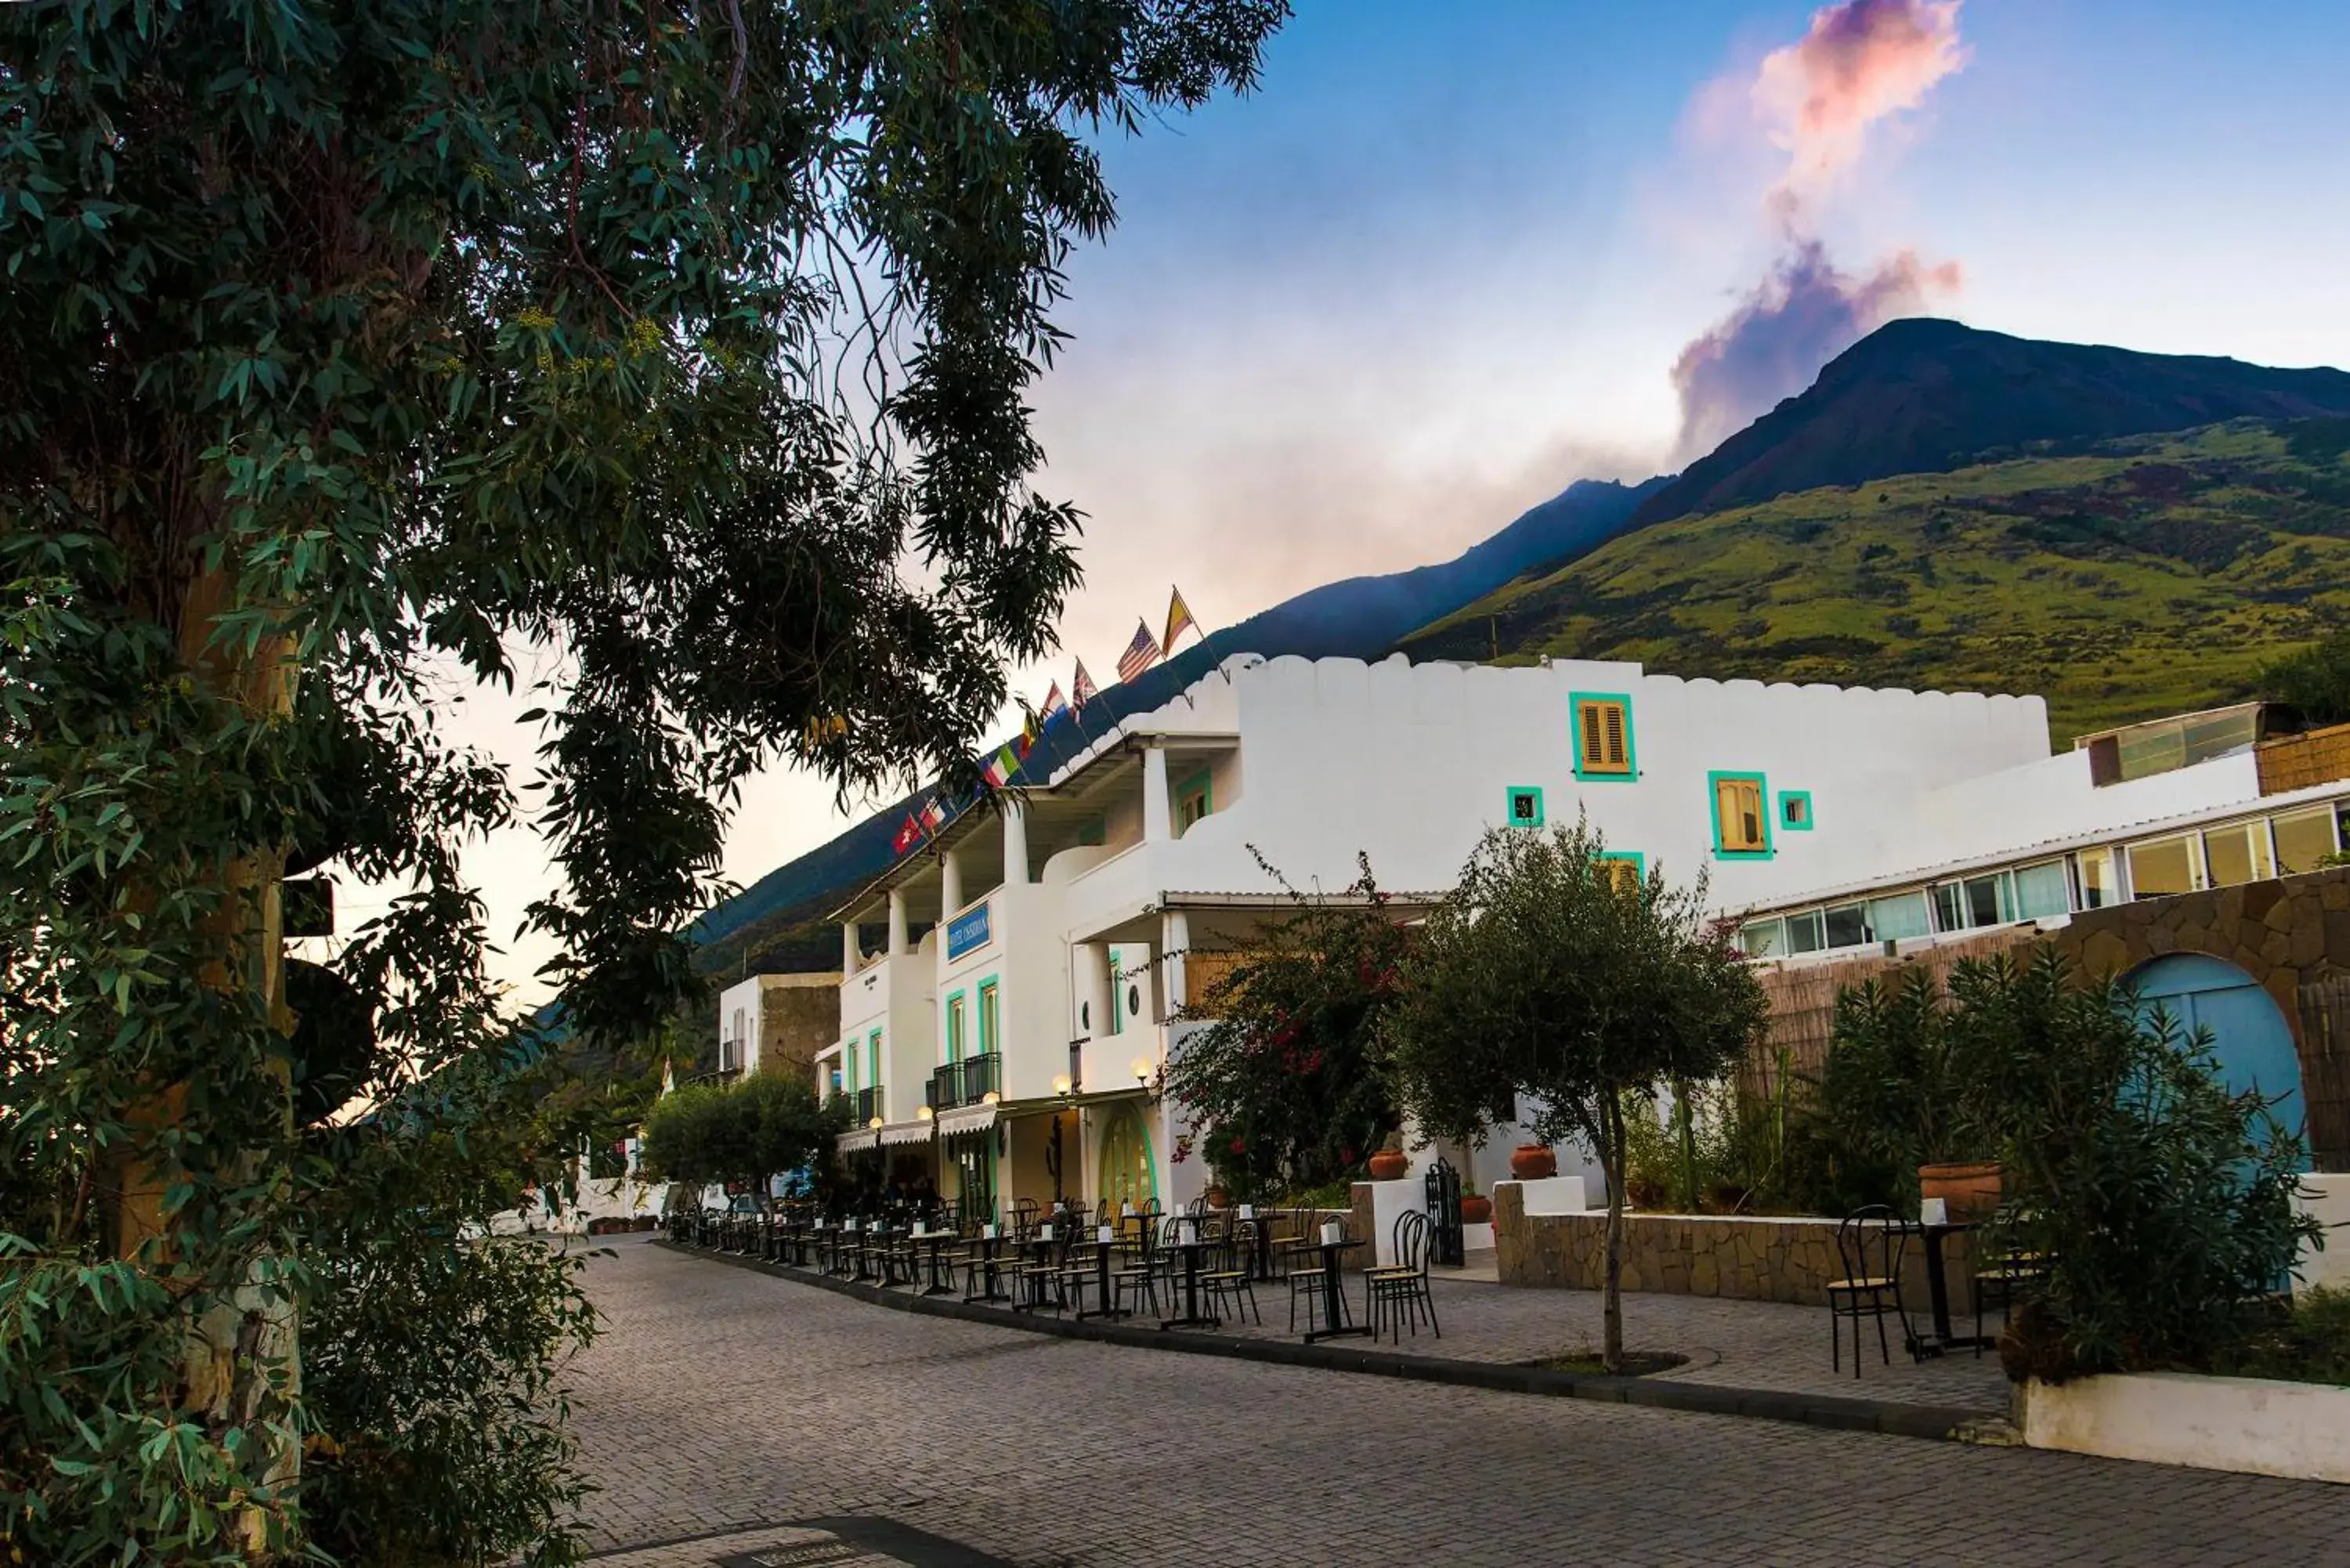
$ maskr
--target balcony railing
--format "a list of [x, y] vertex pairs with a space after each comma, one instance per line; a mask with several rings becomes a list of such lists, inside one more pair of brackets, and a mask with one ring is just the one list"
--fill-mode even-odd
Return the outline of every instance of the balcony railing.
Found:
[[865, 1126], [874, 1117], [884, 1114], [884, 1088], [879, 1085], [857, 1090], [854, 1095], [854, 1118], [856, 1126]]
[[928, 1102], [933, 1112], [977, 1104], [990, 1092], [1001, 1094], [1001, 1054], [991, 1052], [970, 1056], [962, 1061], [939, 1066], [934, 1072], [928, 1087]]

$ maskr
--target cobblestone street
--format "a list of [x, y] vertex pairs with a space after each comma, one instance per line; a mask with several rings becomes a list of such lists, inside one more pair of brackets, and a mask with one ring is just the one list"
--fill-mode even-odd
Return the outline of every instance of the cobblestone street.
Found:
[[584, 1462], [602, 1488], [586, 1512], [603, 1568], [705, 1568], [713, 1563], [1108, 1564], [1435, 1564], [2308, 1563], [2335, 1561], [2350, 1536], [2350, 1490], [1593, 1403], [1502, 1394], [1082, 1343], [894, 1312], [624, 1237], [588, 1272], [607, 1330], [574, 1370]]

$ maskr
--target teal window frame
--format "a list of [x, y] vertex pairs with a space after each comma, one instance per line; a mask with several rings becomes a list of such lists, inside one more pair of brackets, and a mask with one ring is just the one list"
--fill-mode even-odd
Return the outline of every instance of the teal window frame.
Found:
[[1201, 803], [1200, 819], [1213, 814], [1212, 776], [1211, 768], [1201, 768], [1187, 777], [1173, 790], [1173, 805], [1178, 826], [1178, 837], [1192, 825], [1183, 821], [1185, 805], [1196, 795]]
[[[1516, 827], [1539, 828], [1545, 826], [1546, 816], [1543, 790], [1540, 786], [1511, 785], [1506, 787], [1504, 821], [1506, 826]], [[1515, 803], [1521, 795], [1532, 796], [1534, 814], [1532, 821], [1521, 821], [1515, 815]]]
[[882, 1085], [882, 1076], [880, 1069], [880, 1054], [883, 1032], [878, 1028], [869, 1033], [866, 1040], [868, 1075], [870, 1086], [879, 1087]]
[[855, 1039], [852, 1037], [843, 1044], [843, 1055], [846, 1066], [845, 1077], [845, 1091], [853, 1094], [858, 1088], [858, 1062]]
[[[979, 1040], [979, 1054], [984, 1054], [1000, 1050], [1001, 1008], [1000, 976], [990, 975], [977, 983], [977, 1003], [973, 1012], [974, 1027]], [[990, 1022], [990, 1002], [993, 1003], [994, 1021], [992, 1027]]]
[[[1786, 831], [1812, 831], [1815, 824], [1815, 810], [1810, 790], [1782, 790], [1777, 796], [1779, 816], [1776, 826]], [[1803, 809], [1803, 820], [1799, 822], [1791, 819], [1786, 813], [1789, 802], [1801, 802]]]
[[1122, 977], [1118, 948], [1111, 947], [1107, 950], [1110, 1009], [1107, 1033], [1113, 1037], [1120, 1035], [1124, 1031], [1125, 1008], [1120, 988]]
[[[1707, 775], [1706, 801], [1712, 841], [1712, 853], [1717, 859], [1752, 861], [1772, 859], [1776, 854], [1770, 803], [1774, 799], [1765, 774], [1756, 770], [1711, 770]], [[1731, 849], [1724, 846], [1719, 805], [1721, 783], [1727, 781], [1754, 784], [1758, 793], [1758, 815], [1762, 835], [1762, 846], [1758, 849]]]
[[[957, 1004], [965, 1001], [968, 991], [960, 989], [950, 993], [946, 998], [941, 1022], [945, 1064], [952, 1064], [962, 1060], [962, 1031], [956, 1025], [959, 1014]], [[966, 1008], [959, 1015], [968, 1020], [969, 1013]]]
[[[1584, 782], [1637, 782], [1639, 774], [1633, 703], [1628, 692], [1569, 691], [1570, 748], [1574, 775]], [[1623, 709], [1626, 764], [1625, 771], [1586, 771], [1580, 714], [1583, 702], [1614, 702]]]

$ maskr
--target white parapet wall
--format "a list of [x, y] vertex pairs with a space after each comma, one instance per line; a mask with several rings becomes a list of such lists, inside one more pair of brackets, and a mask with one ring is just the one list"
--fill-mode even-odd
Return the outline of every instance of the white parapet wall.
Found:
[[2020, 1389], [2021, 1428], [2027, 1446], [2193, 1468], [2350, 1483], [2350, 1388], [2327, 1385], [2161, 1373], [2085, 1377], [2059, 1385], [2033, 1382]]
[[1580, 1175], [1561, 1175], [1513, 1183], [1521, 1189], [1524, 1215], [1534, 1216], [1582, 1213], [1589, 1210], [1588, 1194], [1585, 1178]]
[[2350, 1173], [2304, 1173], [2297, 1198], [2302, 1210], [2316, 1219], [2325, 1231], [2324, 1250], [2304, 1249], [2295, 1271], [2303, 1284], [2350, 1290]]

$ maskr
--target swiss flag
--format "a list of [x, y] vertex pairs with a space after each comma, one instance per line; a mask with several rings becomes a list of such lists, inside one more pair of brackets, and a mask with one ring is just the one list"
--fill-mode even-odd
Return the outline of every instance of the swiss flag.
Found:
[[916, 815], [910, 810], [893, 840], [893, 853], [899, 855], [905, 854], [920, 842], [922, 836], [921, 824]]

